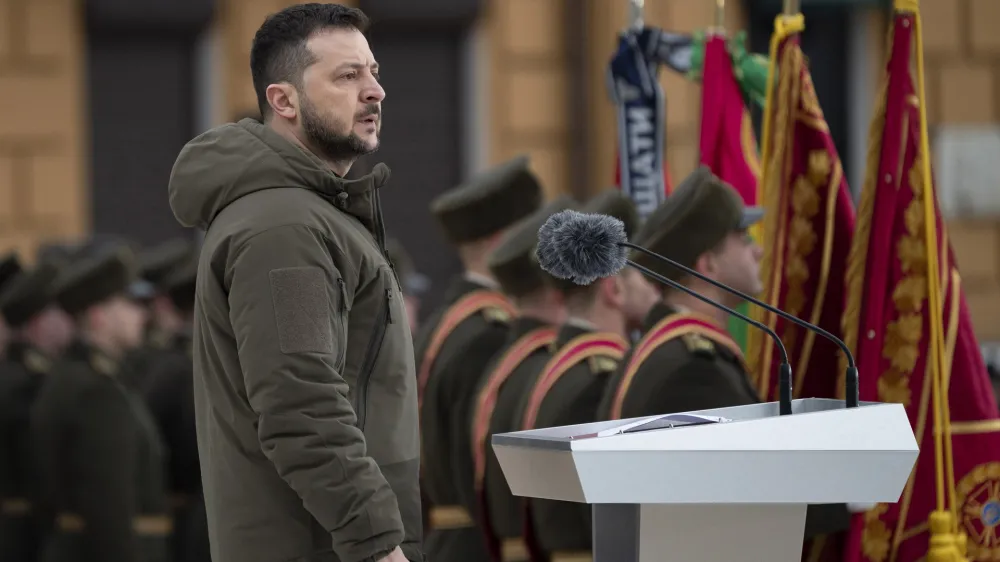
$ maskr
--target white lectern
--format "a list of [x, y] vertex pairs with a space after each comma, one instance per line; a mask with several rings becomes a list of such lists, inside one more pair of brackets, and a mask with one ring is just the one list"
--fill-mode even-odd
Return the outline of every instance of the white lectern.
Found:
[[897, 502], [918, 455], [918, 447], [902, 404], [865, 403], [847, 410], [843, 401], [819, 399], [793, 400], [793, 415], [779, 416], [778, 402], [687, 413], [720, 417], [729, 421], [623, 433], [620, 428], [657, 417], [586, 424], [494, 435], [492, 445], [514, 495], [593, 504], [593, 562], [796, 562], [800, 560], [807, 504]]

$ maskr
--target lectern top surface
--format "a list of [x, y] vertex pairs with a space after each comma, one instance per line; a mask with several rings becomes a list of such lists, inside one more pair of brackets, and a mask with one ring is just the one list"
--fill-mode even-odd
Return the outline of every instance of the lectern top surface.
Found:
[[[677, 431], [689, 427], [715, 423], [727, 423], [748, 421], [779, 417], [779, 406], [777, 402], [750, 405], [630, 419], [607, 421], [493, 435], [492, 440], [493, 445], [541, 448], [568, 451], [573, 449], [573, 443], [593, 439], [599, 439], [641, 431]], [[800, 399], [792, 402], [792, 417], [847, 409], [844, 401], [827, 399]], [[892, 406], [876, 402], [862, 402], [859, 407]]]

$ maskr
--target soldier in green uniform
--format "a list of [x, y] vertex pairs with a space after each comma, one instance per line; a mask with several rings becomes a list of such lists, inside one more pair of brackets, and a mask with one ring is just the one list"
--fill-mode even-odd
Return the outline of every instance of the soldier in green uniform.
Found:
[[183, 323], [173, 334], [170, 342], [158, 356], [158, 363], [150, 365], [149, 373], [141, 390], [164, 439], [168, 454], [167, 477], [170, 504], [174, 521], [174, 532], [171, 543], [172, 557], [176, 562], [197, 562], [210, 560], [202, 491], [194, 411], [192, 341], [191, 327], [193, 315], [198, 261], [197, 254], [191, 253], [188, 259], [162, 278], [159, 283], [164, 296], [170, 300], [169, 306], [177, 313]]
[[[624, 419], [644, 416], [752, 404], [760, 401], [751, 381], [741, 349], [726, 331], [728, 317], [726, 313], [680, 291], [662, 287], [662, 301], [654, 306], [646, 318], [644, 334], [621, 364], [606, 388], [600, 410], [603, 419]], [[708, 277], [750, 295], [758, 294], [762, 289], [759, 272], [762, 250], [749, 235], [748, 229], [762, 218], [763, 209], [745, 206], [736, 191], [703, 166], [680, 184], [666, 201], [649, 216], [637, 236], [636, 243], [691, 268]], [[738, 298], [644, 254], [636, 254], [633, 260], [718, 302], [734, 307], [740, 304]], [[810, 506], [807, 513], [806, 538], [847, 528], [849, 517], [845, 504]]]
[[455, 399], [475, 385], [478, 374], [452, 369], [446, 377], [444, 365], [463, 360], [471, 341], [495, 342], [494, 349], [502, 345], [514, 307], [499, 290], [487, 267], [487, 257], [507, 228], [536, 210], [542, 201], [539, 181], [529, 169], [527, 158], [520, 157], [491, 169], [459, 187], [440, 196], [432, 202], [431, 211], [458, 252], [465, 271], [448, 289], [444, 306], [431, 317], [416, 339], [416, 359], [422, 440], [422, 490], [428, 530], [425, 536], [425, 552], [428, 559], [440, 562], [466, 562], [482, 560], [486, 555], [484, 544], [470, 513], [461, 505], [454, 483], [450, 463], [454, 443]]
[[[589, 423], [597, 420], [597, 410], [606, 384], [628, 349], [629, 328], [640, 322], [658, 299], [658, 290], [639, 272], [629, 267], [617, 275], [583, 286], [549, 277], [565, 299], [570, 318], [560, 327], [550, 360], [541, 367], [532, 385], [523, 391], [516, 427], [509, 427], [505, 431], [512, 431]], [[589, 505], [549, 500], [527, 499], [529, 519], [526, 529], [526, 542], [534, 554], [533, 558], [556, 562], [590, 557], [591, 544], [591, 514]], [[629, 237], [636, 231], [639, 221], [633, 202], [616, 188], [595, 196], [583, 207], [582, 212], [611, 215], [622, 221]]]
[[[9, 252], [0, 259], [0, 290], [22, 270], [20, 260], [15, 252]], [[3, 354], [9, 336], [8, 332], [8, 328], [2, 314], [0, 314], [0, 355]]]
[[[618, 419], [702, 409], [750, 404], [760, 401], [751, 385], [741, 350], [725, 330], [729, 318], [726, 313], [680, 291], [662, 286], [662, 300], [653, 307], [646, 319], [643, 338], [634, 346], [632, 354], [621, 366], [606, 390], [602, 410], [605, 418]], [[762, 209], [745, 207], [734, 189], [717, 178], [706, 167], [701, 167], [680, 184], [666, 201], [649, 216], [636, 238], [636, 243], [694, 269], [711, 278], [749, 294], [756, 294], [762, 290], [758, 267], [763, 253], [747, 230], [762, 217]], [[718, 302], [732, 306], [740, 304], [735, 297], [643, 254], [637, 254], [633, 260]]]
[[171, 355], [177, 332], [184, 328], [185, 324], [183, 316], [166, 293], [164, 283], [166, 278], [194, 254], [194, 246], [188, 239], [176, 238], [139, 252], [137, 256], [140, 277], [151, 285], [151, 295], [148, 301], [148, 317], [143, 344], [127, 355], [123, 380], [134, 388], [142, 389], [154, 365]]
[[69, 342], [72, 332], [66, 325], [65, 315], [53, 305], [54, 283], [59, 270], [54, 263], [43, 262], [31, 270], [22, 272], [0, 291], [0, 310], [12, 331], [5, 360], [0, 365], [0, 560], [15, 562], [34, 562], [38, 557], [42, 526], [33, 507], [36, 486], [30, 437], [30, 409], [53, 361]]
[[172, 528], [166, 505], [163, 470], [165, 456], [160, 436], [144, 402], [119, 380], [124, 354], [141, 343], [145, 311], [130, 291], [137, 279], [135, 257], [125, 246], [108, 245], [69, 267], [57, 280], [56, 301], [77, 323], [77, 337], [45, 379], [31, 413], [31, 432], [39, 481], [39, 504], [53, 524], [41, 558], [47, 562], [166, 561], [166, 540]]
[[526, 551], [521, 540], [520, 512], [512, 498], [504, 497], [504, 501], [492, 503], [490, 491], [498, 489], [509, 491], [489, 443], [492, 428], [509, 426], [522, 389], [538, 369], [555, 337], [556, 327], [565, 320], [566, 311], [561, 295], [548, 284], [549, 275], [541, 270], [534, 255], [540, 226], [554, 213], [578, 206], [572, 198], [564, 196], [551, 202], [512, 227], [489, 257], [488, 267], [504, 293], [516, 306], [517, 314], [505, 339], [498, 348], [493, 341], [474, 341], [457, 368], [465, 369], [467, 374], [482, 373], [471, 395], [459, 397], [454, 406], [458, 412], [452, 463], [453, 480], [464, 506], [478, 515], [477, 520], [493, 560], [525, 560]]

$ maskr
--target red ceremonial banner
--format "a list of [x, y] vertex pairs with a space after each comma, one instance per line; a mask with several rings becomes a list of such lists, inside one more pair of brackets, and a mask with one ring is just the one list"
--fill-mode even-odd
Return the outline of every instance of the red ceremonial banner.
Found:
[[[771, 134], [765, 135], [762, 204], [765, 210], [763, 225], [764, 256], [761, 271], [764, 288], [763, 297], [768, 303], [839, 335], [845, 296], [844, 271], [854, 229], [855, 213], [839, 157], [814, 89], [810, 73], [805, 64], [797, 32], [781, 40], [772, 64], [776, 64], [778, 76], [765, 118], [769, 120]], [[785, 344], [793, 371], [794, 397], [833, 397], [837, 395], [838, 369], [838, 348], [831, 342], [765, 311], [756, 315], [777, 333]], [[760, 396], [777, 401], [776, 383], [779, 361], [773, 344], [757, 329], [749, 333], [749, 362]], [[800, 16], [781, 16], [801, 22]]]
[[715, 175], [735, 188], [748, 206], [758, 204], [758, 184], [761, 173], [757, 143], [750, 114], [745, 105], [743, 95], [732, 69], [732, 60], [727, 50], [724, 37], [713, 36], [706, 39], [702, 80], [702, 108], [700, 138], [700, 163], [708, 167]]
[[912, 562], [937, 559], [929, 555], [929, 514], [937, 508], [933, 394], [928, 279], [930, 252], [937, 252], [940, 278], [944, 350], [942, 385], [951, 412], [942, 431], [951, 444], [954, 465], [953, 476], [944, 475], [948, 498], [953, 498], [959, 531], [966, 533], [968, 561], [1000, 561], [1000, 422], [982, 355], [973, 331], [953, 254], [934, 198], [933, 214], [937, 225], [937, 248], [927, 248], [924, 194], [926, 180], [921, 141], [921, 110], [910, 70], [915, 14], [897, 11], [892, 28], [892, 50], [887, 65], [885, 84], [873, 118], [865, 184], [859, 206], [858, 223], [848, 265], [848, 299], [844, 317], [845, 340], [857, 356], [861, 400], [902, 403], [906, 407], [920, 450], [917, 464], [897, 504], [879, 504], [868, 512], [854, 516], [846, 562]]
[[[702, 77], [702, 108], [700, 138], [700, 163], [706, 166], [717, 176], [735, 188], [741, 195], [745, 204], [750, 206], [759, 204], [759, 184], [761, 172], [757, 143], [750, 114], [745, 105], [742, 91], [733, 71], [733, 62], [723, 37], [714, 34], [706, 39]], [[729, 331], [745, 353], [747, 349], [748, 324], [734, 316], [728, 323]], [[759, 225], [755, 225], [751, 232], [760, 243]], [[744, 302], [739, 308], [740, 312], [748, 315], [750, 307]]]

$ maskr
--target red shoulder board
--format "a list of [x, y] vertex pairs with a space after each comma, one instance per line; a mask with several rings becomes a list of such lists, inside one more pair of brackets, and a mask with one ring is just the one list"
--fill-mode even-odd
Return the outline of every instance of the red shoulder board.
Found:
[[463, 321], [479, 312], [489, 309], [499, 309], [513, 316], [516, 310], [507, 298], [497, 291], [482, 289], [470, 293], [464, 296], [447, 309], [434, 331], [418, 371], [418, 405], [422, 405], [422, 398], [434, 363], [438, 354], [449, 336]]
[[725, 347], [734, 353], [740, 360], [744, 361], [742, 350], [727, 332], [708, 317], [693, 313], [676, 313], [666, 317], [654, 326], [636, 345], [617, 389], [611, 405], [610, 420], [620, 419], [623, 402], [636, 373], [648, 357], [657, 349], [668, 341], [690, 334], [697, 334]]
[[529, 398], [522, 422], [522, 430], [534, 429], [538, 411], [547, 393], [558, 380], [570, 369], [582, 361], [592, 357], [599, 356], [609, 357], [619, 362], [623, 358], [628, 348], [628, 342], [619, 335], [610, 333], [589, 333], [580, 335], [571, 340], [552, 357], [543, 369], [530, 392]]

